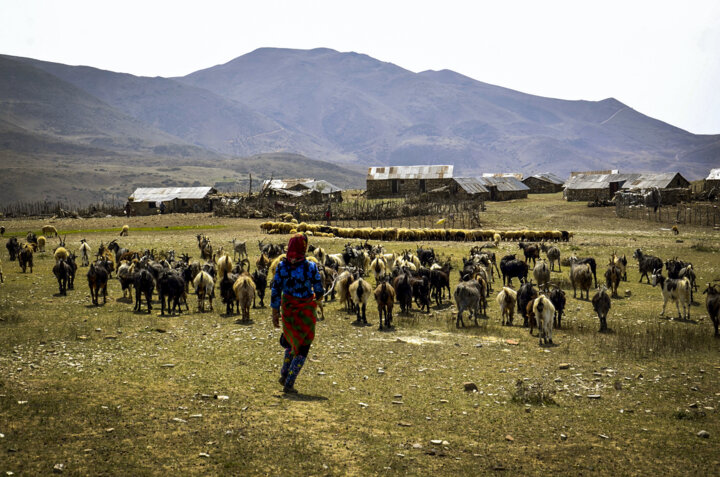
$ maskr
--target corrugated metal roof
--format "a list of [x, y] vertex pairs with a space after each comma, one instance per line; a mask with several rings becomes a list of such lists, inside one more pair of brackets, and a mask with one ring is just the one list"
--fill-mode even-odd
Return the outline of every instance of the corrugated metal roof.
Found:
[[303, 179], [281, 179], [265, 180], [263, 183], [263, 189], [267, 188], [280, 191], [281, 190], [292, 190], [300, 193], [301, 194], [310, 191], [317, 191], [326, 194], [338, 192], [342, 190], [334, 185], [324, 180], [320, 180], [301, 178]]
[[565, 183], [565, 189], [601, 189], [608, 188], [611, 182], [625, 182], [638, 179], [642, 174], [630, 173], [628, 174], [581, 174], [573, 176]]
[[376, 167], [370, 167], [368, 170], [367, 180], [407, 179], [433, 179], [452, 178], [454, 165], [437, 165], [421, 166], [417, 166], [398, 166]]
[[217, 191], [211, 187], [177, 187], [173, 188], [140, 188], [136, 189], [132, 196], [134, 202], [161, 202], [170, 201], [176, 199], [201, 199], [212, 193]]
[[313, 181], [313, 178], [295, 178], [291, 179], [279, 179], [267, 180], [263, 181], [262, 188], [269, 187], [275, 189], [288, 189], [297, 185], [308, 182]]
[[466, 192], [472, 195], [482, 193], [489, 193], [489, 192], [479, 179], [472, 177], [466, 177], [462, 178], [454, 178], [453, 180]]
[[513, 177], [521, 181], [523, 180], [523, 174], [521, 173], [505, 172], [507, 173], [483, 173], [482, 176], [483, 178], [492, 177]]
[[479, 179], [487, 186], [495, 186], [498, 191], [516, 191], [529, 190], [529, 187], [524, 184], [520, 181], [514, 177], [483, 177]]
[[720, 180], [720, 168], [716, 168], [718, 169], [711, 169], [711, 170], [706, 180]]
[[531, 178], [535, 178], [551, 183], [560, 185], [564, 184], [565, 181], [553, 174], [548, 172], [541, 173], [535, 174], [528, 178], [524, 180]]
[[626, 181], [622, 188], [625, 189], [649, 189], [653, 187], [661, 188], [667, 188], [674, 179], [680, 173], [674, 172], [669, 173], [643, 174], [636, 179]]

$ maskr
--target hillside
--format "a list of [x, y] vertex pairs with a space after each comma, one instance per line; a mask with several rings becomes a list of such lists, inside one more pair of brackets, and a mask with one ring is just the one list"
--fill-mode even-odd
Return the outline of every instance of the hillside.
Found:
[[371, 165], [453, 163], [457, 174], [512, 170], [528, 174], [546, 170], [565, 177], [571, 170], [615, 168], [642, 171], [680, 171], [690, 179], [703, 177], [720, 156], [720, 135], [695, 135], [644, 115], [612, 97], [602, 101], [568, 101], [535, 96], [485, 83], [448, 70], [415, 73], [358, 53], [342, 53], [329, 49], [299, 50], [262, 48], [221, 65], [201, 70], [180, 78], [148, 78], [96, 69], [0, 55], [0, 161], [11, 174], [0, 177], [0, 200], [30, 200], [34, 197], [83, 201], [126, 196], [134, 185], [160, 186], [218, 182], [244, 190], [249, 172], [254, 178], [308, 176], [325, 179], [342, 187], [364, 184], [364, 168]]
[[535, 96], [480, 82], [451, 71], [428, 71], [417, 74], [357, 53], [340, 53], [330, 49], [296, 50], [263, 48], [218, 66], [195, 72], [179, 80], [246, 104], [280, 122], [291, 124], [361, 164], [391, 164], [454, 163], [459, 171], [470, 172], [513, 169], [528, 173], [547, 169], [565, 176], [570, 170], [615, 167], [625, 168], [630, 160], [638, 170], [680, 170], [691, 177], [706, 173], [705, 165], [687, 161], [678, 166], [675, 156], [692, 157], [704, 164], [708, 159], [702, 152], [706, 146], [719, 140], [720, 136], [698, 136], [648, 117], [614, 99], [596, 102], [560, 100]]

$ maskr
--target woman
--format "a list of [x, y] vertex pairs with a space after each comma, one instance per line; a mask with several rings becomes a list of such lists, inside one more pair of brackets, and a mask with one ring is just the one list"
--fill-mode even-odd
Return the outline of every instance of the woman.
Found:
[[286, 349], [280, 379], [286, 393], [297, 393], [294, 383], [307, 357], [315, 332], [317, 300], [321, 300], [324, 292], [319, 272], [316, 264], [305, 259], [308, 242], [304, 234], [296, 234], [289, 240], [287, 256], [278, 265], [273, 279], [271, 292], [272, 324], [278, 329], [281, 315], [280, 310], [282, 304], [282, 326], [283, 332], [280, 338], [280, 344]]

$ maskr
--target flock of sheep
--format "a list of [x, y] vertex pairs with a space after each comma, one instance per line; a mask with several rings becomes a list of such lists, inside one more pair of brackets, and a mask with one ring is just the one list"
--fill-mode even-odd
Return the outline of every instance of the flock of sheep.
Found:
[[[311, 245], [308, 258], [318, 264], [326, 293], [319, 301], [321, 318], [324, 318], [323, 302], [337, 298], [347, 312], [356, 314], [357, 322], [367, 324], [366, 307], [372, 296], [377, 306], [380, 330], [391, 327], [396, 303], [404, 314], [410, 313], [414, 303], [420, 310], [429, 312], [431, 305], [441, 306], [444, 300], [454, 299], [457, 309], [456, 326], [464, 326], [463, 315], [467, 310], [477, 325], [478, 316], [487, 316], [487, 307], [497, 275], [502, 276], [502, 284], [495, 298], [499, 308], [502, 324], [512, 326], [516, 310], [523, 318], [523, 327], [538, 328], [540, 344], [552, 344], [552, 328], [561, 326], [566, 300], [564, 291], [550, 281], [552, 271], [562, 272], [562, 265], [570, 266], [569, 277], [574, 297], [590, 300], [589, 288], [598, 288], [591, 302], [600, 322], [600, 331], [607, 331], [607, 316], [621, 280], [627, 280], [627, 258], [613, 253], [604, 273], [605, 284], [598, 287], [595, 258], [568, 257], [562, 261], [557, 245], [530, 242], [548, 237], [557, 241], [568, 240], [573, 234], [562, 231], [539, 232], [526, 230], [513, 232], [419, 229], [346, 229], [318, 225], [267, 222], [261, 225], [264, 231], [272, 231], [279, 224], [309, 235], [353, 236], [364, 239], [365, 243], [345, 245], [342, 251], [333, 254]], [[188, 310], [187, 299], [191, 284], [198, 301], [198, 311], [205, 311], [205, 300], [212, 312], [216, 287], [229, 315], [242, 313], [242, 321], [248, 322], [257, 297], [262, 308], [269, 277], [273, 278], [275, 268], [284, 255], [284, 246], [260, 241], [258, 245], [260, 254], [252, 273], [245, 242], [232, 241], [232, 256], [219, 247], [214, 249], [208, 236], [197, 235], [200, 260], [191, 260], [187, 254], [176, 257], [175, 251], [127, 250], [115, 240], [100, 246], [93, 259], [90, 245], [83, 238], [79, 248], [82, 267], [88, 266], [87, 278], [93, 304], [99, 305], [100, 295], [106, 302], [108, 281], [115, 272], [125, 297], [135, 292], [135, 311], [140, 311], [145, 297], [147, 312], [152, 312], [152, 295], [156, 292], [161, 305], [161, 315]], [[414, 252], [390, 253], [381, 245], [370, 245], [368, 240], [387, 237], [390, 230], [395, 240], [444, 235], [445, 239], [477, 240], [481, 237], [497, 243], [501, 240], [517, 239], [524, 258], [518, 258], [515, 254], [503, 256], [498, 265], [490, 243], [472, 247], [459, 270], [459, 280], [452, 294], [450, 289], [451, 260], [437, 256], [432, 248], [418, 247]], [[662, 290], [664, 315], [668, 301], [676, 303], [679, 319], [689, 319], [693, 290], [697, 289], [693, 265], [676, 259], [664, 262], [637, 249], [634, 254], [641, 276]], [[55, 265], [53, 269], [61, 295], [74, 288], [77, 256], [68, 249], [53, 226], [45, 226], [42, 234], [58, 238], [60, 244], [54, 249]], [[29, 267], [32, 274], [32, 254], [45, 248], [48, 239], [29, 233], [23, 245], [13, 237], [6, 244], [11, 260], [17, 259], [23, 272]], [[708, 284], [706, 305], [718, 337], [720, 322], [720, 285]], [[521, 284], [517, 290], [513, 287], [512, 278], [518, 278]], [[127, 236], [130, 229], [124, 225], [120, 235]], [[531, 261], [534, 281], [528, 279]], [[540, 260], [540, 252], [546, 253], [547, 260]], [[669, 274], [662, 276], [663, 265]]]

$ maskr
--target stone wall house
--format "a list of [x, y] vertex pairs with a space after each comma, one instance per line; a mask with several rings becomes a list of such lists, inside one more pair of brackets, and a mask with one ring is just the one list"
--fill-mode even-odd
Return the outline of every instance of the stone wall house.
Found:
[[212, 202], [209, 196], [218, 192], [212, 187], [175, 187], [173, 188], [137, 188], [129, 198], [131, 205], [133, 215], [153, 215], [159, 213], [164, 203], [165, 213], [196, 213], [212, 211]]
[[501, 201], [528, 198], [529, 187], [516, 178], [508, 176], [498, 177], [499, 176], [488, 177], [484, 176], [479, 179], [488, 190], [490, 194], [490, 200], [495, 201]]
[[368, 199], [393, 198], [402, 198], [431, 191], [445, 186], [450, 187], [455, 183], [452, 176], [453, 172], [453, 165], [432, 165], [430, 166], [398, 166], [370, 167], [366, 180], [366, 195]]
[[522, 181], [525, 185], [529, 187], [529, 193], [533, 194], [540, 193], [554, 193], [561, 192], [563, 189], [564, 181], [558, 177], [551, 173], [541, 173], [528, 177]]

